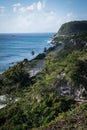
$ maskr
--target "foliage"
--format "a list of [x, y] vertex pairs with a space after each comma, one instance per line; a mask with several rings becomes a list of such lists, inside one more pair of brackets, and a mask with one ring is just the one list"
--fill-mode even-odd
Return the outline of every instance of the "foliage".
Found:
[[13, 104], [13, 105], [1, 110], [0, 113], [0, 124], [1, 130], [3, 129], [8, 130], [8, 129], [11, 130], [13, 129], [14, 130], [16, 129], [21, 130], [19, 129], [23, 130], [34, 127], [39, 127], [40, 125], [44, 125], [48, 123], [52, 120], [55, 119], [56, 116], [60, 113], [66, 111], [71, 108], [71, 104], [75, 104], [74, 103], [73, 99], [67, 99], [69, 100], [61, 98], [60, 98], [56, 95], [52, 93], [49, 96], [48, 94], [48, 98], [43, 98], [45, 99], [40, 102], [36, 104], [35, 102], [33, 105], [30, 105], [28, 101], [27, 101], [25, 97], [23, 100], [18, 101], [18, 102]]
[[[28, 70], [30, 66], [27, 66], [28, 62], [26, 59], [22, 62], [10, 68], [5, 72], [3, 74], [3, 78], [0, 82], [0, 86], [2, 90], [2, 94], [6, 94], [12, 98], [17, 97], [18, 100], [8, 104], [6, 107], [0, 110], [0, 130], [4, 130], [2, 129], [9, 130], [24, 130], [36, 128], [38, 129], [42, 126], [44, 126], [45, 130], [51, 130], [51, 128], [55, 130], [61, 129], [75, 129], [79, 130], [81, 129], [85, 130], [87, 122], [86, 117], [87, 119], [87, 110], [86, 112], [87, 103], [83, 104], [82, 105], [78, 107], [73, 97], [74, 97], [74, 92], [72, 96], [70, 95], [65, 95], [61, 96], [61, 93], [60, 88], [65, 86], [66, 87], [68, 83], [73, 89], [80, 88], [82, 85], [87, 91], [87, 47], [86, 43], [87, 39], [87, 35], [82, 33], [81, 35], [77, 35], [65, 37], [60, 37], [61, 43], [62, 45], [63, 41], [65, 45], [63, 47], [60, 51], [53, 53], [48, 53], [40, 55], [39, 54], [39, 58], [41, 58], [45, 57], [45, 63], [44, 67], [42, 71], [33, 77], [30, 78], [29, 75], [26, 70]], [[86, 96], [86, 93], [83, 93], [83, 96]], [[82, 117], [82, 119], [81, 120], [77, 117]], [[79, 127], [79, 121], [80, 121], [81, 125]], [[45, 126], [50, 125], [46, 128]], [[56, 37], [57, 39], [58, 43], [58, 37]], [[84, 115], [83, 113], [84, 110]]]
[[84, 103], [74, 109], [70, 110], [67, 112], [61, 114], [53, 121], [49, 124], [49, 126], [42, 127], [40, 130], [53, 130], [51, 129], [58, 130], [86, 130], [87, 128], [87, 103]]
[[87, 30], [87, 21], [71, 21], [73, 22], [69, 22], [62, 25], [58, 32], [59, 35], [66, 35], [66, 34], [70, 35], [71, 33], [71, 35], [74, 34], [79, 34], [85, 32], [86, 34]]
[[2, 86], [1, 88], [2, 92], [2, 93], [7, 94], [11, 94], [9, 93], [15, 92], [21, 90], [23, 90], [25, 87], [26, 86], [30, 84], [29, 75], [30, 74], [26, 72], [23, 68], [23, 64], [21, 63], [16, 64], [15, 66], [11, 67], [6, 71], [3, 73]]

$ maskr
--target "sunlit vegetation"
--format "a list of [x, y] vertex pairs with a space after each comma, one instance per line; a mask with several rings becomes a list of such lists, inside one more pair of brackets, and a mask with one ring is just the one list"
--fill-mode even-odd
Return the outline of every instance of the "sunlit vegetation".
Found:
[[64, 112], [60, 114], [59, 115], [58, 117], [47, 126], [43, 127], [37, 130], [86, 130], [87, 128], [87, 103], [83, 103], [82, 105], [78, 106], [74, 109], [67, 111], [69, 112]]
[[[59, 37], [56, 35], [53, 40], [54, 41], [58, 44], [64, 44], [64, 45], [60, 51], [53, 53], [46, 53], [46, 52], [41, 55], [39, 55], [39, 58], [44, 57], [45, 63], [44, 67], [41, 72], [40, 72], [33, 77], [29, 77], [29, 72], [25, 71], [29, 69], [29, 63], [27, 59], [26, 59], [22, 62], [10, 68], [5, 72], [3, 73], [3, 77], [0, 81], [0, 86], [2, 94], [8, 95], [9, 99], [16, 96], [18, 100], [11, 103], [10, 103], [4, 108], [0, 110], [0, 130], [22, 130], [35, 129], [40, 130], [38, 129], [51, 130], [73, 130], [71, 129], [78, 130], [86, 130], [87, 128], [87, 103], [82, 103], [81, 107], [75, 99], [75, 95], [74, 94], [76, 89], [84, 88], [84, 92], [80, 93], [83, 98], [87, 98], [87, 37], [86, 33], [82, 33], [82, 34], [70, 36], [59, 36]], [[68, 85], [72, 91], [68, 94], [64, 92], [61, 88], [65, 90]]]

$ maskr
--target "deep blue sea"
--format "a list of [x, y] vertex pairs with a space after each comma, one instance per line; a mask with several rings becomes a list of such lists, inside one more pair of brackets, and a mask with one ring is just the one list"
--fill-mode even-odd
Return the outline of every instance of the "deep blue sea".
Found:
[[45, 47], [48, 48], [51, 46], [50, 42], [54, 34], [55, 33], [33, 33], [31, 34], [0, 34], [0, 73], [4, 72], [4, 71], [17, 62], [21, 61], [26, 58], [30, 60], [30, 59], [34, 58], [33, 57], [31, 53], [33, 50], [35, 53], [34, 57], [40, 53], [42, 53]]

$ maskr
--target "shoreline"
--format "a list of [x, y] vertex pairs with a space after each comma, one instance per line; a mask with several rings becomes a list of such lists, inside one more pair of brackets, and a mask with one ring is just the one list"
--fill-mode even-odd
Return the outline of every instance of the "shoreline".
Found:
[[[22, 62], [26, 57], [29, 60], [31, 60], [38, 55], [38, 54], [43, 52], [45, 47], [48, 48], [52, 45], [50, 45], [51, 40], [55, 33], [53, 31], [52, 33], [50, 32], [45, 33], [45, 32], [43, 33], [18, 33], [18, 34], [14, 36], [13, 34], [5, 35], [1, 36], [1, 38], [3, 38], [3, 43], [5, 44], [1, 44], [0, 47], [2, 48], [1, 52], [1, 56], [0, 73], [1, 75], [4, 72], [10, 67], [14, 65], [18, 62]], [[35, 53], [34, 56], [32, 55], [32, 51], [36, 52]], [[9, 38], [11, 42], [9, 43], [8, 37]], [[13, 43], [15, 44], [12, 44]], [[4, 49], [5, 48], [7, 49]]]
[[[36, 57], [31, 60], [24, 59], [22, 62], [18, 62], [15, 64], [19, 63], [19, 64], [23, 63], [23, 65], [25, 61], [26, 62], [30, 65], [26, 68], [30, 69], [25, 71], [28, 71], [30, 74], [30, 78], [34, 77], [35, 75], [41, 72], [44, 67], [46, 55], [47, 56], [49, 53], [54, 54], [62, 49], [64, 45], [62, 44], [57, 45], [59, 44], [55, 45], [52, 47], [50, 48], [52, 49], [48, 48], [48, 51], [43, 53], [38, 54]], [[0, 103], [0, 109], [4, 108], [6, 105], [7, 104], [4, 104]], [[2, 102], [4, 98], [3, 97], [5, 96], [1, 95], [0, 94], [0, 99]], [[2, 74], [4, 73], [0, 74], [0, 80], [3, 79], [3, 75]], [[14, 66], [13, 64], [12, 68]]]
[[21, 63], [26, 64], [27, 62], [28, 66], [27, 69], [28, 67], [27, 71], [30, 73], [30, 77], [32, 77], [36, 75], [37, 73], [41, 71], [44, 66], [44, 60], [48, 53], [55, 53], [57, 51], [62, 50], [60, 49], [64, 46], [63, 45], [59, 43], [60, 44], [53, 43], [51, 42], [50, 44], [54, 45], [52, 46], [47, 49], [45, 50], [47, 51], [45, 51], [41, 53], [40, 53], [36, 56], [30, 60], [29, 60], [26, 58], [21, 61], [15, 63], [11, 66], [9, 66], [9, 68], [4, 71], [4, 72], [0, 73], [0, 81], [3, 77], [3, 73], [7, 71], [8, 69], [16, 65]]
[[[47, 48], [45, 49], [50, 50], [48, 49], [54, 46], [51, 42], [50, 40], [49, 47], [45, 47], [44, 46], [43, 51], [37, 54], [32, 55], [29, 59], [27, 58], [26, 57], [21, 60], [17, 61], [16, 62], [13, 58], [13, 61], [8, 63], [9, 64], [4, 64], [5, 66], [3, 70], [1, 66], [1, 68], [0, 75], [1, 75], [11, 67], [12, 67], [18, 63], [20, 63], [24, 61], [26, 59], [30, 62], [35, 59], [36, 59], [37, 56], [43, 53], [44, 53], [44, 49]], [[32, 51], [31, 52], [32, 54]], [[0, 77], [1, 77], [2, 76], [0, 76]]]

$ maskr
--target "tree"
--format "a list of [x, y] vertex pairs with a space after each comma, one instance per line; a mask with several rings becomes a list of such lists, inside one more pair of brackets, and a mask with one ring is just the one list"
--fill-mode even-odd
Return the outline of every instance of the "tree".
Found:
[[47, 48], [45, 46], [44, 51], [45, 52], [47, 52]]
[[33, 51], [31, 53], [33, 57], [35, 54], [35, 52]]

